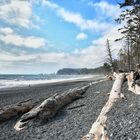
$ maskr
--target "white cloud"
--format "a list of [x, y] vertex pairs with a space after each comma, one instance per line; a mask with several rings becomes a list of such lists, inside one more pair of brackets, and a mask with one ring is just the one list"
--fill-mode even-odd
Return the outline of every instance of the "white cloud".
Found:
[[[11, 63], [18, 62], [23, 63], [21, 62], [29, 63], [33, 66], [35, 63], [39, 63], [40, 65], [44, 64], [48, 65], [46, 64], [53, 63], [55, 67], [56, 65], [62, 68], [63, 67], [76, 67], [74, 68], [83, 67], [93, 67], [100, 66], [95, 62], [99, 61], [99, 56], [101, 52], [101, 50], [100, 48], [98, 49], [95, 47], [90, 46], [90, 47], [78, 51], [77, 54], [73, 53], [61, 53], [53, 52], [35, 53], [36, 54], [22, 53], [16, 54], [8, 52], [2, 51], [1, 50], [0, 61], [2, 62], [6, 62]], [[81, 62], [82, 59], [82, 64]], [[93, 62], [95, 63], [90, 63]]]
[[102, 14], [106, 16], [108, 16], [114, 18], [118, 16], [119, 15], [120, 15], [121, 10], [119, 6], [120, 5], [115, 5], [111, 4], [104, 0], [102, 0], [102, 1], [94, 3], [93, 2], [89, 2], [88, 5], [94, 8], [94, 9], [98, 12], [96, 13], [101, 15]]
[[[109, 30], [105, 31], [101, 37], [95, 40], [92, 41], [94, 42], [92, 42], [94, 46], [104, 47], [105, 49], [107, 39], [109, 39], [112, 50], [114, 50], [114, 52], [113, 52], [115, 59], [117, 56], [118, 51], [122, 48], [123, 41], [117, 42], [115, 42], [115, 40], [122, 37], [122, 35], [118, 30], [119, 27], [120, 29], [119, 25], [117, 25], [115, 26], [110, 28]], [[103, 50], [104, 52], [106, 51], [104, 50]]]
[[25, 37], [17, 35], [12, 34], [8, 35], [4, 36], [5, 35], [0, 36], [1, 37], [1, 41], [2, 41], [6, 44], [17, 45], [15, 46], [23, 47], [21, 46], [32, 48], [39, 48], [45, 46], [45, 39], [38, 37], [32, 37], [34, 36]]
[[20, 52], [17, 54], [9, 52], [8, 52], [1, 50], [0, 61], [1, 62], [7, 62], [11, 63], [18, 62], [23, 63], [21, 62], [31, 63], [32, 66], [35, 63], [40, 63], [40, 65], [43, 63], [54, 63], [60, 65], [64, 65], [67, 64], [63, 62], [66, 62], [65, 59], [67, 56], [67, 54], [63, 53], [48, 52], [40, 53], [31, 54], [29, 53], [22, 53]]
[[23, 53], [17, 54], [12, 53], [1, 50], [0, 61], [2, 62], [6, 62], [4, 61], [8, 62], [12, 62], [10, 63], [17, 61], [15, 62], [20, 61], [18, 62], [25, 61], [30, 61], [37, 58], [35, 57], [37, 56], [32, 55], [28, 55]]
[[1, 41], [6, 44], [8, 45], [8, 44], [17, 46], [22, 47], [22, 46], [32, 48], [37, 48], [44, 47], [47, 42], [44, 38], [33, 36], [23, 36], [16, 33], [10, 28], [0, 28], [0, 41]]
[[[106, 39], [109, 39], [112, 49], [115, 49], [115, 56], [120, 48], [122, 47], [120, 43], [120, 42], [115, 43], [113, 42], [116, 38], [120, 38], [120, 35], [117, 30], [118, 26], [102, 21], [101, 23], [99, 20], [93, 19], [85, 19], [81, 14], [77, 13], [71, 12], [63, 8], [56, 4], [49, 1], [42, 0], [42, 4], [55, 10], [59, 17], [60, 17], [65, 21], [73, 24], [80, 28], [82, 30], [98, 31], [102, 31], [101, 34], [102, 36], [95, 40], [93, 40], [92, 44], [86, 48], [82, 49], [77, 49], [72, 52], [73, 53], [55, 52], [47, 52], [39, 53], [37, 52], [33, 54], [25, 52], [23, 53], [20, 52], [16, 54], [14, 53], [6, 52], [2, 52], [1, 50], [0, 61], [3, 62], [7, 61], [5, 62], [11, 63], [18, 62], [22, 65], [22, 62], [27, 62], [31, 64], [31, 67], [34, 67], [35, 63], [38, 63], [40, 67], [41, 66], [45, 64], [53, 63], [55, 68], [56, 67], [69, 67], [76, 67], [74, 68], [82, 67], [86, 67], [90, 68], [99, 66], [103, 64], [103, 61], [105, 57], [105, 51]], [[1, 18], [11, 24], [24, 27], [27, 28], [31, 27], [33, 24], [30, 19], [31, 19], [32, 15], [32, 11], [30, 3], [27, 1], [20, 1], [14, 0], [9, 3], [7, 3], [4, 5], [0, 5], [0, 18]], [[47, 41], [45, 38], [43, 38], [35, 36], [24, 36], [17, 33], [10, 28], [0, 28], [0, 41], [1, 41], [7, 45], [14, 45], [20, 47], [36, 48], [40, 48], [46, 45]], [[105, 9], [107, 12], [108, 16], [112, 16], [115, 14], [113, 8], [111, 8], [111, 10], [108, 9], [110, 5], [107, 5], [107, 2], [103, 1], [99, 2], [101, 3], [96, 3], [96, 8], [100, 9], [101, 12], [105, 14]], [[87, 35], [83, 31], [77, 35], [76, 38], [78, 40], [86, 39]], [[23, 8], [21, 8], [21, 3], [19, 2], [23, 2]], [[20, 7], [19, 5], [18, 3], [20, 3]], [[103, 3], [103, 5], [100, 4]], [[4, 9], [2, 8], [5, 7]], [[82, 64], [81, 62], [82, 59]]]
[[59, 63], [60, 64], [64, 62], [67, 54], [62, 52], [63, 53], [59, 53], [55, 52], [57, 53], [53, 52], [47, 52], [49, 53], [45, 53], [37, 54], [37, 56], [39, 59], [39, 61], [44, 62], [55, 63]]
[[[119, 50], [122, 46], [121, 42], [114, 42], [115, 39], [121, 37], [120, 33], [117, 31], [117, 27], [113, 27], [108, 30], [99, 38], [95, 40], [93, 40], [92, 44], [86, 48], [82, 49], [77, 49], [72, 52], [73, 53], [57, 52], [47, 52], [30, 54], [25, 52], [23, 53], [16, 54], [4, 53], [1, 52], [0, 59], [2, 61], [15, 62], [25, 61], [34, 65], [34, 63], [39, 63], [40, 65], [40, 66], [45, 64], [48, 65], [49, 63], [53, 63], [54, 67], [57, 65], [57, 67], [61, 68], [66, 67], [75, 67], [73, 68], [83, 67], [92, 68], [97, 67], [101, 65], [105, 62], [105, 58], [106, 54], [105, 52], [106, 48], [106, 39], [109, 39], [112, 50], [116, 49], [115, 50], [115, 52], [113, 52], [113, 57], [116, 57]], [[82, 64], [81, 62], [82, 59]]]
[[38, 27], [38, 26], [33, 24], [32, 21], [34, 18], [33, 12], [32, 10], [32, 6], [30, 2], [28, 1], [12, 0], [10, 0], [4, 3], [0, 4], [0, 19], [1, 19], [13, 25], [19, 26], [20, 27], [29, 28], [34, 27]]
[[5, 34], [12, 34], [14, 32], [13, 29], [12, 29], [8, 27], [4, 28], [0, 28], [0, 33]]
[[[106, 60], [105, 61], [106, 55], [106, 40], [109, 39], [112, 50], [115, 50], [111, 53], [113, 53], [113, 58], [115, 59], [117, 56], [119, 49], [123, 48], [122, 47], [122, 42], [114, 42], [115, 40], [116, 39], [121, 37], [121, 35], [118, 31], [117, 28], [120, 28], [117, 26], [115, 26], [110, 28], [105, 32], [103, 34], [99, 39], [93, 40], [92, 44], [86, 48], [82, 49], [77, 49], [71, 54], [65, 54], [65, 56], [62, 60], [61, 62], [63, 65], [63, 67], [68, 67], [70, 66], [78, 68], [78, 67], [82, 67], [93, 68], [103, 65], [103, 64]], [[81, 62], [82, 59], [82, 64]]]
[[84, 33], [80, 33], [76, 36], [76, 40], [82, 40], [87, 39], [87, 35]]
[[104, 30], [110, 27], [111, 25], [111, 23], [103, 21], [101, 22], [96, 19], [87, 19], [83, 18], [81, 14], [73, 12], [71, 12], [56, 4], [52, 2], [48, 1], [44, 1], [43, 0], [42, 5], [50, 8], [54, 10], [55, 10], [58, 15], [59, 16], [65, 21], [71, 23], [72, 23], [79, 27], [80, 29], [85, 30], [100, 31]]

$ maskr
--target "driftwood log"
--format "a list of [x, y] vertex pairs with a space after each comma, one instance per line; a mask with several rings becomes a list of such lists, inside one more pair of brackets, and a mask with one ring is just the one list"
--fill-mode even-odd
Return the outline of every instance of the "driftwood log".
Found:
[[45, 100], [39, 105], [36, 107], [35, 107], [28, 112], [24, 114], [16, 124], [14, 127], [17, 131], [19, 131], [25, 128], [27, 124], [35, 118], [46, 120], [55, 116], [59, 109], [60, 109], [66, 105], [77, 99], [82, 97], [82, 96], [91, 85], [90, 83], [89, 85], [87, 85], [81, 88], [78, 88], [72, 89], [68, 91], [58, 95], [53, 96]]
[[107, 75], [105, 76], [107, 80], [113, 80], [114, 79], [113, 75], [109, 74], [111, 75]]
[[[135, 94], [136, 94], [140, 95], [140, 83], [135, 83], [134, 78], [134, 72], [132, 71], [126, 76], [128, 83], [128, 90], [134, 93]], [[139, 78], [139, 80], [140, 80], [140, 79]]]
[[86, 91], [91, 85], [105, 81], [106, 81], [106, 79], [102, 79], [97, 81], [92, 82], [89, 84], [83, 87], [79, 88], [71, 89], [68, 91], [58, 95], [55, 95], [45, 100], [40, 104], [37, 106], [33, 108], [28, 112], [22, 115], [19, 121], [15, 124], [14, 129], [18, 131], [19, 131], [25, 128], [28, 123], [33, 121], [34, 119], [47, 120], [50, 118], [54, 117], [59, 110], [68, 104], [79, 98], [82, 98], [84, 93], [86, 92]]
[[13, 117], [19, 115], [19, 114], [22, 115], [21, 118], [16, 124], [14, 128], [18, 131], [24, 128], [24, 127], [29, 121], [34, 120], [34, 118], [44, 119], [46, 120], [53, 117], [57, 113], [59, 109], [79, 98], [83, 97], [84, 92], [92, 85], [100, 82], [107, 81], [104, 79], [103, 79], [96, 81], [92, 82], [88, 85], [81, 88], [70, 89], [68, 92], [65, 92], [59, 95], [55, 95], [49, 98], [44, 100], [43, 98], [41, 99], [28, 99], [24, 101], [16, 103], [17, 104], [5, 106], [4, 107], [0, 107], [0, 122], [2, 122], [12, 118]]
[[11, 118], [12, 117], [17, 115], [21, 113], [25, 113], [32, 109], [35, 105], [37, 102], [33, 101], [32, 99], [28, 99], [28, 100], [23, 101], [16, 104], [7, 106], [0, 108], [0, 122], [4, 121]]
[[121, 94], [122, 85], [124, 81], [125, 77], [125, 74], [123, 73], [118, 73], [120, 74], [114, 73], [114, 77], [116, 77], [116, 78], [110, 93], [109, 98], [106, 104], [105, 105], [102, 109], [100, 114], [97, 119], [93, 124], [92, 127], [87, 135], [82, 138], [82, 140], [109, 140], [109, 138], [107, 134], [106, 124], [107, 118], [107, 114], [110, 110], [113, 105], [116, 101], [118, 99], [124, 97], [122, 93]]

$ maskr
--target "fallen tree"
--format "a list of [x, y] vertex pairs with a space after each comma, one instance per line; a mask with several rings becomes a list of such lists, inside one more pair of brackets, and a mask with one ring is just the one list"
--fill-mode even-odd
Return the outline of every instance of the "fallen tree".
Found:
[[109, 98], [107, 102], [103, 108], [102, 108], [101, 112], [98, 117], [96, 121], [93, 124], [88, 134], [83, 137], [82, 140], [109, 140], [109, 138], [107, 134], [106, 124], [107, 118], [107, 114], [110, 110], [113, 105], [117, 100], [118, 99], [124, 97], [122, 93], [121, 94], [122, 85], [124, 81], [125, 77], [125, 74], [123, 73], [118, 73], [120, 74], [114, 73], [114, 77], [116, 77], [116, 78], [110, 93], [109, 94]]
[[82, 98], [83, 98], [83, 95], [86, 91], [91, 85], [105, 81], [107, 80], [105, 79], [102, 79], [92, 82], [89, 84], [80, 88], [71, 89], [68, 91], [58, 95], [57, 94], [45, 100], [40, 104], [31, 109], [30, 111], [22, 115], [19, 121], [15, 124], [14, 129], [18, 131], [22, 130], [23, 129], [27, 126], [28, 123], [32, 122], [37, 119], [41, 120], [45, 120], [45, 121], [55, 116], [59, 110], [68, 104], [72, 102], [77, 99]]
[[14, 127], [17, 131], [19, 131], [23, 129], [28, 123], [29, 122], [33, 122], [33, 120], [38, 119], [42, 120], [46, 120], [55, 116], [59, 109], [79, 98], [84, 97], [82, 96], [89, 87], [94, 84], [101, 82], [106, 81], [106, 79], [101, 79], [96, 81], [95, 81], [83, 87], [79, 88], [71, 89], [68, 91], [58, 95], [56, 94], [53, 96], [49, 98], [44, 100], [43, 98], [41, 99], [28, 99], [24, 101], [16, 103], [16, 104], [3, 107], [0, 108], [0, 122], [2, 122], [12, 118], [13, 117], [19, 115], [21, 116], [21, 118], [16, 124]]
[[20, 120], [18, 121], [14, 127], [17, 131], [19, 131], [25, 128], [28, 123], [33, 121], [35, 119], [48, 120], [50, 118], [54, 117], [58, 111], [60, 109], [66, 105], [77, 99], [82, 97], [82, 96], [91, 85], [90, 83], [89, 85], [87, 85], [81, 88], [70, 89], [70, 90], [61, 94], [57, 95], [55, 95], [45, 100], [39, 105], [35, 107], [28, 112], [21, 116]]
[[38, 101], [33, 101], [32, 99], [28, 99], [28, 100], [23, 101], [16, 104], [7, 106], [0, 108], [0, 122], [4, 121], [11, 118], [12, 117], [17, 115], [21, 113], [25, 113], [32, 109], [35, 105], [37, 102]]

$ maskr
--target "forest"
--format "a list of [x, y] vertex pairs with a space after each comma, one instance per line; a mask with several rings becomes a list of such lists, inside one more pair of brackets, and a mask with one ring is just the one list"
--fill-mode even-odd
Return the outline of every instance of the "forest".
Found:
[[124, 71], [129, 71], [135, 69], [136, 65], [140, 63], [140, 1], [138, 0], [126, 0], [124, 3], [120, 4], [120, 8], [122, 9], [122, 12], [118, 18], [114, 20], [122, 26], [118, 30], [123, 36], [120, 38], [118, 38], [114, 41], [123, 41], [123, 47], [119, 50], [118, 55], [118, 59], [113, 60], [112, 55], [112, 53], [108, 39], [107, 41], [107, 45], [106, 43], [108, 56], [109, 61], [106, 61], [108, 62], [104, 64], [104, 67], [107, 69], [109, 66], [114, 68], [112, 69], [120, 69]]

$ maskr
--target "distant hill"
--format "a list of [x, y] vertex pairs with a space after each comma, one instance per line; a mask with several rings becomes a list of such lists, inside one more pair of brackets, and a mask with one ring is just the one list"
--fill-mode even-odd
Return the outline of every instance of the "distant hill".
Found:
[[91, 74], [97, 74], [104, 73], [104, 70], [103, 66], [93, 69], [83, 68], [73, 69], [75, 68], [64, 68], [57, 71], [57, 74], [60, 75], [76, 75]]

